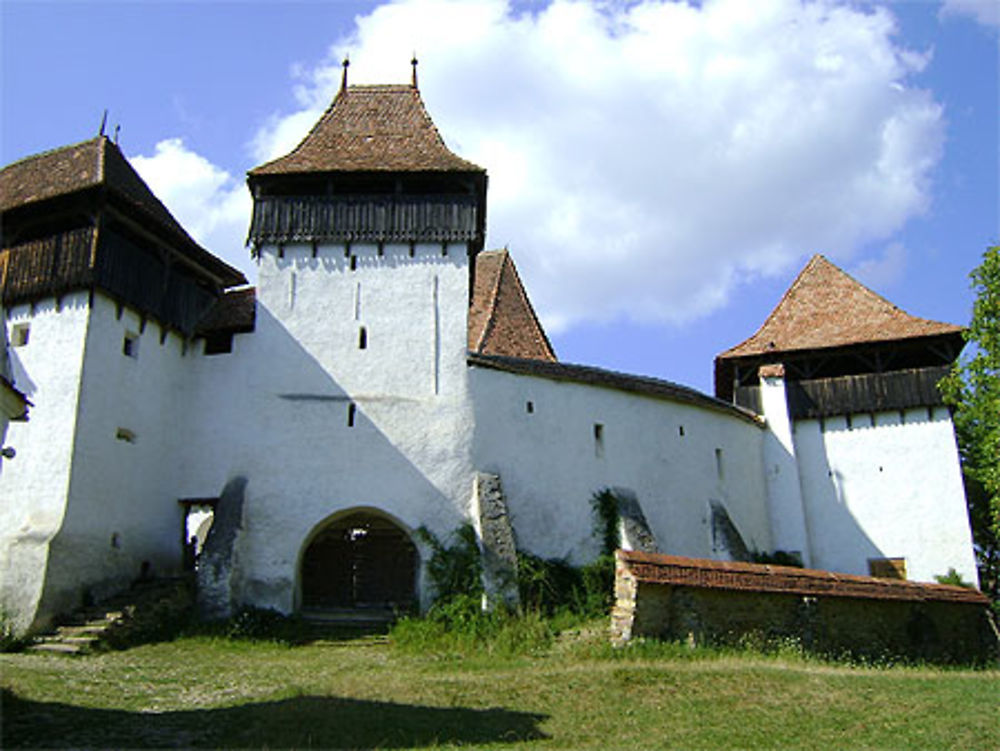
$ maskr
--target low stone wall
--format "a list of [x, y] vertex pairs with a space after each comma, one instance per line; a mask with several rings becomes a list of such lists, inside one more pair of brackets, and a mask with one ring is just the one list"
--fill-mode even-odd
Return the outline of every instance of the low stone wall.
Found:
[[703, 560], [628, 551], [616, 552], [616, 602], [612, 614], [612, 638], [619, 645], [634, 637], [653, 637], [699, 644], [794, 641], [809, 651], [837, 656], [920, 659], [935, 662], [992, 662], [1000, 658], [1000, 642], [989, 611], [989, 600], [976, 590], [950, 586], [897, 581], [778, 566]]

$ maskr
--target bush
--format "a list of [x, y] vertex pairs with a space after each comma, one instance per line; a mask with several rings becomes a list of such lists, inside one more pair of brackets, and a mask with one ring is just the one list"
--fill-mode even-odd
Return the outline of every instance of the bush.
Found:
[[561, 559], [543, 559], [525, 552], [518, 552], [518, 585], [522, 608], [530, 612], [536, 612], [549, 616], [561, 611], [569, 611], [582, 619], [608, 614], [613, 596], [615, 562], [612, 555], [603, 555], [582, 567], [576, 567]]
[[453, 531], [451, 544], [446, 546], [431, 532], [423, 526], [417, 529], [417, 535], [430, 547], [432, 552], [427, 564], [426, 570], [439, 602], [462, 597], [476, 597], [483, 593], [481, 556], [476, 533], [471, 524], [465, 524]]
[[945, 575], [935, 575], [935, 579], [937, 583], [942, 584], [962, 587], [967, 588], [973, 588], [972, 584], [964, 580], [962, 576], [954, 567], [950, 567]]

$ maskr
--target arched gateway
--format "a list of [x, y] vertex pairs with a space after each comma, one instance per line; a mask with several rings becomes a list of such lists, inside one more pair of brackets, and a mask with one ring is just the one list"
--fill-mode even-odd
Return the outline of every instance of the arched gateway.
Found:
[[404, 610], [411, 608], [416, 600], [415, 587], [418, 559], [416, 548], [406, 531], [387, 517], [368, 511], [355, 511], [335, 519], [319, 531], [308, 544], [301, 561], [301, 602], [304, 609], [362, 608]]

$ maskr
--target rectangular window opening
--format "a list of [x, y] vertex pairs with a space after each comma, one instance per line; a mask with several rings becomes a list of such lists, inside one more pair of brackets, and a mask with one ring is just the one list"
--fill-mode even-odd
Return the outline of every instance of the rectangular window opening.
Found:
[[356, 415], [356, 405], [353, 403], [349, 403], [348, 407], [347, 420], [347, 427], [354, 427], [355, 423]]
[[362, 326], [359, 330], [358, 344], [358, 348], [362, 350], [367, 349], [368, 340], [366, 327]]
[[136, 434], [127, 428], [119, 427], [116, 432], [116, 440], [132, 444], [136, 443]]
[[208, 356], [231, 353], [233, 348], [233, 332], [215, 332], [206, 335], [205, 339], [204, 354]]
[[20, 347], [28, 345], [30, 334], [30, 324], [23, 323], [14, 325], [12, 332], [12, 345], [15, 347]]
[[604, 425], [596, 422], [593, 427], [593, 431], [595, 444], [595, 456], [599, 458], [603, 457], [604, 453]]
[[122, 353], [126, 356], [134, 359], [138, 357], [139, 343], [139, 335], [132, 332], [126, 332], [123, 338]]
[[534, 413], [534, 405], [532, 401], [527, 401], [526, 404], [526, 411], [529, 415]]
[[720, 481], [724, 480], [723, 452], [721, 448], [715, 448], [715, 458], [716, 464], [717, 476]]

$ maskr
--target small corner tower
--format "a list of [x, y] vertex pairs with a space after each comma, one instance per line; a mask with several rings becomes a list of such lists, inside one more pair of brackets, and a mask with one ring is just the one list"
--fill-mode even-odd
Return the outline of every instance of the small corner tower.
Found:
[[784, 368], [784, 379], [789, 385], [789, 408], [792, 418], [819, 418], [839, 414], [938, 406], [943, 403], [935, 386], [964, 346], [961, 327], [911, 316], [852, 278], [820, 254], [812, 258], [755, 335], [718, 356], [715, 363], [716, 396], [759, 411], [760, 367], [781, 364]]
[[936, 385], [963, 348], [962, 327], [911, 316], [855, 280], [820, 255], [813, 257], [755, 335], [715, 358], [716, 396], [764, 414], [768, 425], [764, 456], [772, 534], [777, 548], [803, 552], [803, 559], [814, 567], [855, 574], [870, 574], [928, 581], [952, 568], [974, 582], [976, 571], [952, 422]]

